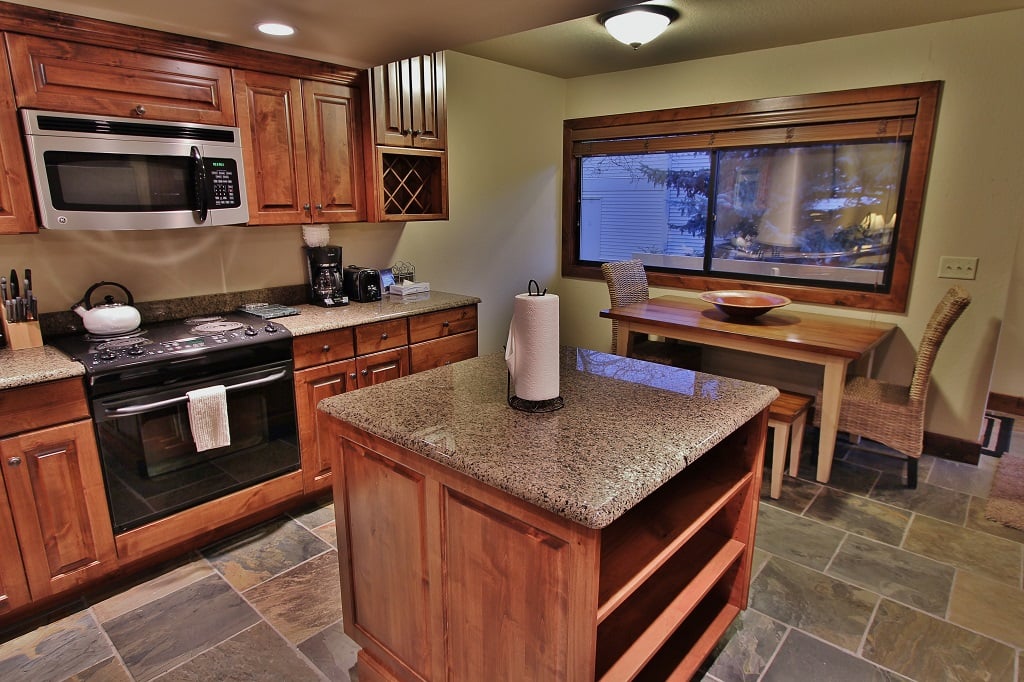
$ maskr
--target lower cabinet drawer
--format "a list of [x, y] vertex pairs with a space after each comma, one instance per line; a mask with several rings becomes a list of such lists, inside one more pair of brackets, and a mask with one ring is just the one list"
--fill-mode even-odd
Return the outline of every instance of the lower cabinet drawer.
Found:
[[355, 350], [353, 332], [350, 327], [336, 330], [304, 336], [298, 336], [293, 339], [293, 346], [294, 366], [296, 370], [300, 369], [351, 358], [355, 355]]
[[410, 349], [410, 369], [413, 373], [430, 369], [477, 356], [478, 348], [477, 331], [472, 331], [412, 345]]

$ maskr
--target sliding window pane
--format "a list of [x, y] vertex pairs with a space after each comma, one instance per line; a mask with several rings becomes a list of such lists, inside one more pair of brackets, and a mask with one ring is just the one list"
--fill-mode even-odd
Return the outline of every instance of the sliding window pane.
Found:
[[715, 199], [716, 218], [711, 273], [744, 275], [765, 279], [819, 281], [885, 288], [903, 183], [907, 141], [885, 141], [725, 150], [719, 153], [717, 193]]
[[701, 271], [703, 265], [705, 232], [708, 221], [708, 191], [711, 163], [711, 152], [666, 152], [582, 157], [581, 162], [579, 260], [601, 262], [639, 258], [651, 267]]

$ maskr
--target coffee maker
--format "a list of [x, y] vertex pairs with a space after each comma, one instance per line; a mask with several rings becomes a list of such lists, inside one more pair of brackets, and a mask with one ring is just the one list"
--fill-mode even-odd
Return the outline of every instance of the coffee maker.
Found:
[[311, 302], [316, 305], [326, 307], [346, 306], [350, 302], [344, 292], [344, 286], [342, 270], [342, 247], [331, 245], [326, 246], [306, 247]]

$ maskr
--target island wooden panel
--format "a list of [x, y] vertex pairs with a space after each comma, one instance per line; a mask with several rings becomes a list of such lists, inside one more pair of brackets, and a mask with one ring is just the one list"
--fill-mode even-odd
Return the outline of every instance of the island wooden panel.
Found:
[[4, 484], [3, 466], [0, 466], [0, 549], [0, 616], [29, 602], [30, 598], [27, 580], [24, 571], [7, 495]]
[[360, 646], [359, 674], [369, 680], [447, 680], [518, 679], [601, 680], [689, 678], [747, 602], [767, 418], [764, 410], [603, 530], [589, 529], [474, 480], [434, 460], [327, 416], [320, 420], [321, 445], [331, 452], [334, 484], [345, 630]]

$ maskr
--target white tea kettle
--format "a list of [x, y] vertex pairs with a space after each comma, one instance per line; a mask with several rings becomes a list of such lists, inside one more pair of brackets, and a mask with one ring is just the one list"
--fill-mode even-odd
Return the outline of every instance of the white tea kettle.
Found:
[[[115, 282], [102, 281], [92, 285], [86, 292], [82, 300], [75, 304], [71, 309], [83, 319], [86, 330], [92, 334], [107, 335], [123, 334], [134, 330], [140, 326], [141, 316], [138, 310], [133, 307], [133, 297], [129, 290], [122, 285]], [[104, 296], [104, 303], [94, 306], [91, 302], [91, 297], [94, 291], [103, 286], [113, 286], [121, 289], [127, 295], [127, 303], [115, 302], [112, 295]]]

